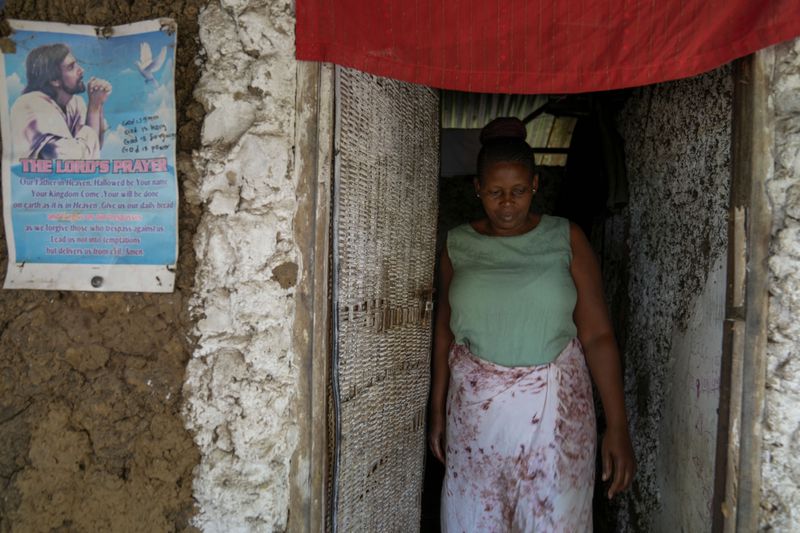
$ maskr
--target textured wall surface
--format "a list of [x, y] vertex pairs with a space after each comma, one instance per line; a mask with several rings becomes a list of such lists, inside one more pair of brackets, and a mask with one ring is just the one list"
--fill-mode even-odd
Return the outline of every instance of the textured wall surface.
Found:
[[195, 472], [194, 495], [199, 509], [193, 523], [205, 531], [281, 531], [287, 526], [290, 460], [299, 438], [294, 401], [299, 371], [292, 348], [292, 326], [295, 310], [299, 255], [293, 237], [292, 219], [296, 208], [293, 148], [297, 64], [294, 59], [293, 2], [274, 0], [213, 0], [200, 16], [200, 37], [205, 56], [202, 76], [194, 94], [208, 113], [202, 129], [202, 145], [195, 158], [197, 172], [187, 190], [187, 200], [205, 207], [195, 240], [198, 266], [192, 308], [197, 317], [197, 347], [188, 366], [184, 389], [186, 425], [192, 430], [203, 459]]
[[656, 485], [661, 498], [660, 509], [653, 514], [653, 531], [666, 532], [687, 531], [710, 531], [714, 476], [714, 468], [719, 399], [720, 369], [726, 289], [726, 256], [723, 252], [716, 258], [704, 286], [693, 304], [686, 329], [673, 332], [665, 379], [664, 405], [658, 437], [659, 449], [656, 460]]
[[773, 531], [800, 531], [800, 410], [800, 39], [773, 47], [774, 58], [773, 83], [771, 94], [774, 113], [774, 171], [766, 185], [773, 215], [769, 268], [769, 317], [767, 353], [767, 383], [763, 451], [761, 529]]
[[[732, 87], [729, 66], [695, 78], [637, 89], [620, 115], [619, 128], [625, 140], [631, 196], [629, 207], [612, 224], [627, 226], [627, 232], [614, 229], [607, 234], [627, 237], [626, 248], [617, 246], [627, 257], [609, 258], [608, 265], [628, 263], [627, 326], [623, 336], [627, 403], [639, 471], [632, 490], [621, 500], [617, 527], [625, 532], [676, 531], [675, 525], [684, 525], [686, 531], [707, 530], [711, 515], [699, 516], [707, 508], [713, 474], [718, 366], [721, 353], [721, 312], [724, 274], [720, 274], [726, 252], [730, 154]], [[690, 506], [680, 503], [686, 498], [697, 500]], [[708, 317], [708, 313], [716, 314], [718, 320]], [[611, 295], [620, 293], [612, 286]], [[671, 477], [663, 473], [672, 468]]]
[[[180, 202], [180, 253], [174, 294], [109, 294], [44, 291], [0, 291], [0, 531], [173, 531], [186, 529], [193, 512], [191, 485], [193, 469], [200, 457], [181, 419], [181, 387], [192, 346], [185, 333], [193, 327], [187, 309], [195, 267], [192, 239], [200, 217], [198, 206]], [[4, 14], [12, 18], [100, 25], [112, 25], [168, 16], [177, 20], [179, 31], [176, 71], [179, 176], [183, 181], [192, 150], [198, 145], [203, 108], [191, 98], [198, 76], [196, 35], [198, 11], [204, 0], [8, 0]], [[0, 241], [0, 271], [6, 272], [7, 252], [3, 235]]]

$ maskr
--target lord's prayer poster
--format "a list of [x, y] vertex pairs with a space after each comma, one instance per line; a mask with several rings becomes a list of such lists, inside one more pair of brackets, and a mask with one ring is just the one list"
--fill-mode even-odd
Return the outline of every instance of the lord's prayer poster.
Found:
[[175, 24], [168, 18], [109, 28], [11, 20], [11, 46], [6, 45], [0, 59], [0, 118], [2, 138], [2, 189], [4, 222], [9, 258], [4, 287], [8, 289], [168, 292], [173, 290], [178, 248], [177, 234], [178, 192], [175, 159], [176, 130], [174, 85]]

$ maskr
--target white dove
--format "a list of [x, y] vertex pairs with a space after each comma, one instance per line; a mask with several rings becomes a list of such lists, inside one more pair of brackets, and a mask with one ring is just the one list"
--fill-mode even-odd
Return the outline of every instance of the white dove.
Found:
[[166, 57], [166, 47], [162, 47], [157, 58], [153, 60], [151, 49], [147, 42], [142, 42], [140, 45], [140, 59], [136, 63], [138, 69], [147, 82], [156, 83], [156, 81], [153, 75], [162, 67]]

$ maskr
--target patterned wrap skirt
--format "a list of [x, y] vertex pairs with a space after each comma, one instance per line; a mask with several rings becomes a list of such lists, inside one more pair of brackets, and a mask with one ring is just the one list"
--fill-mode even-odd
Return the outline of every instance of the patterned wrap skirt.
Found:
[[505, 367], [478, 358], [464, 345], [453, 344], [449, 354], [450, 380], [447, 403], [446, 450], [446, 472], [442, 492], [441, 525], [444, 533], [505, 532], [584, 532], [592, 530], [592, 501], [595, 467], [596, 429], [591, 384], [581, 345], [574, 338], [552, 363], [527, 367]]

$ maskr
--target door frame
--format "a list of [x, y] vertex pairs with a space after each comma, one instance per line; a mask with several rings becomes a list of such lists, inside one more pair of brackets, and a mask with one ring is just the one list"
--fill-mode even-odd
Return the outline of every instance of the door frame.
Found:
[[714, 490], [712, 513], [712, 530], [716, 533], [750, 532], [758, 529], [760, 515], [763, 424], [766, 388], [766, 358], [768, 307], [768, 265], [771, 223], [771, 215], [766, 189], [766, 179], [774, 170], [772, 111], [769, 100], [771, 86], [770, 73], [774, 55], [772, 49], [766, 49], [734, 61], [730, 200], [728, 234], [728, 273], [721, 373]]
[[[766, 192], [766, 178], [773, 172], [771, 111], [768, 99], [771, 85], [769, 71], [774, 57], [770, 48], [735, 61], [732, 120], [731, 182], [728, 236], [728, 273], [722, 362], [712, 518], [714, 533], [756, 531], [760, 515], [762, 426], [765, 398], [768, 291], [768, 265], [771, 218]], [[288, 531], [318, 532], [326, 530], [328, 447], [327, 421], [330, 342], [330, 315], [329, 267], [335, 116], [334, 66], [328, 63], [298, 62], [295, 133], [295, 177], [298, 193], [298, 206], [294, 221], [294, 234], [300, 253], [301, 263], [293, 337], [300, 373], [296, 404], [299, 426], [298, 445], [291, 461]]]
[[293, 221], [293, 234], [300, 253], [300, 275], [298, 279], [295, 317], [293, 329], [293, 344], [299, 369], [299, 377], [296, 393], [295, 414], [298, 427], [298, 443], [292, 458], [290, 471], [288, 532], [321, 532], [326, 529], [328, 441], [327, 423], [330, 340], [330, 315], [329, 267], [331, 215], [331, 190], [333, 178], [334, 102], [334, 66], [329, 63], [299, 61], [297, 65], [297, 90], [295, 104], [295, 165], [293, 177], [296, 183], [297, 209]]

